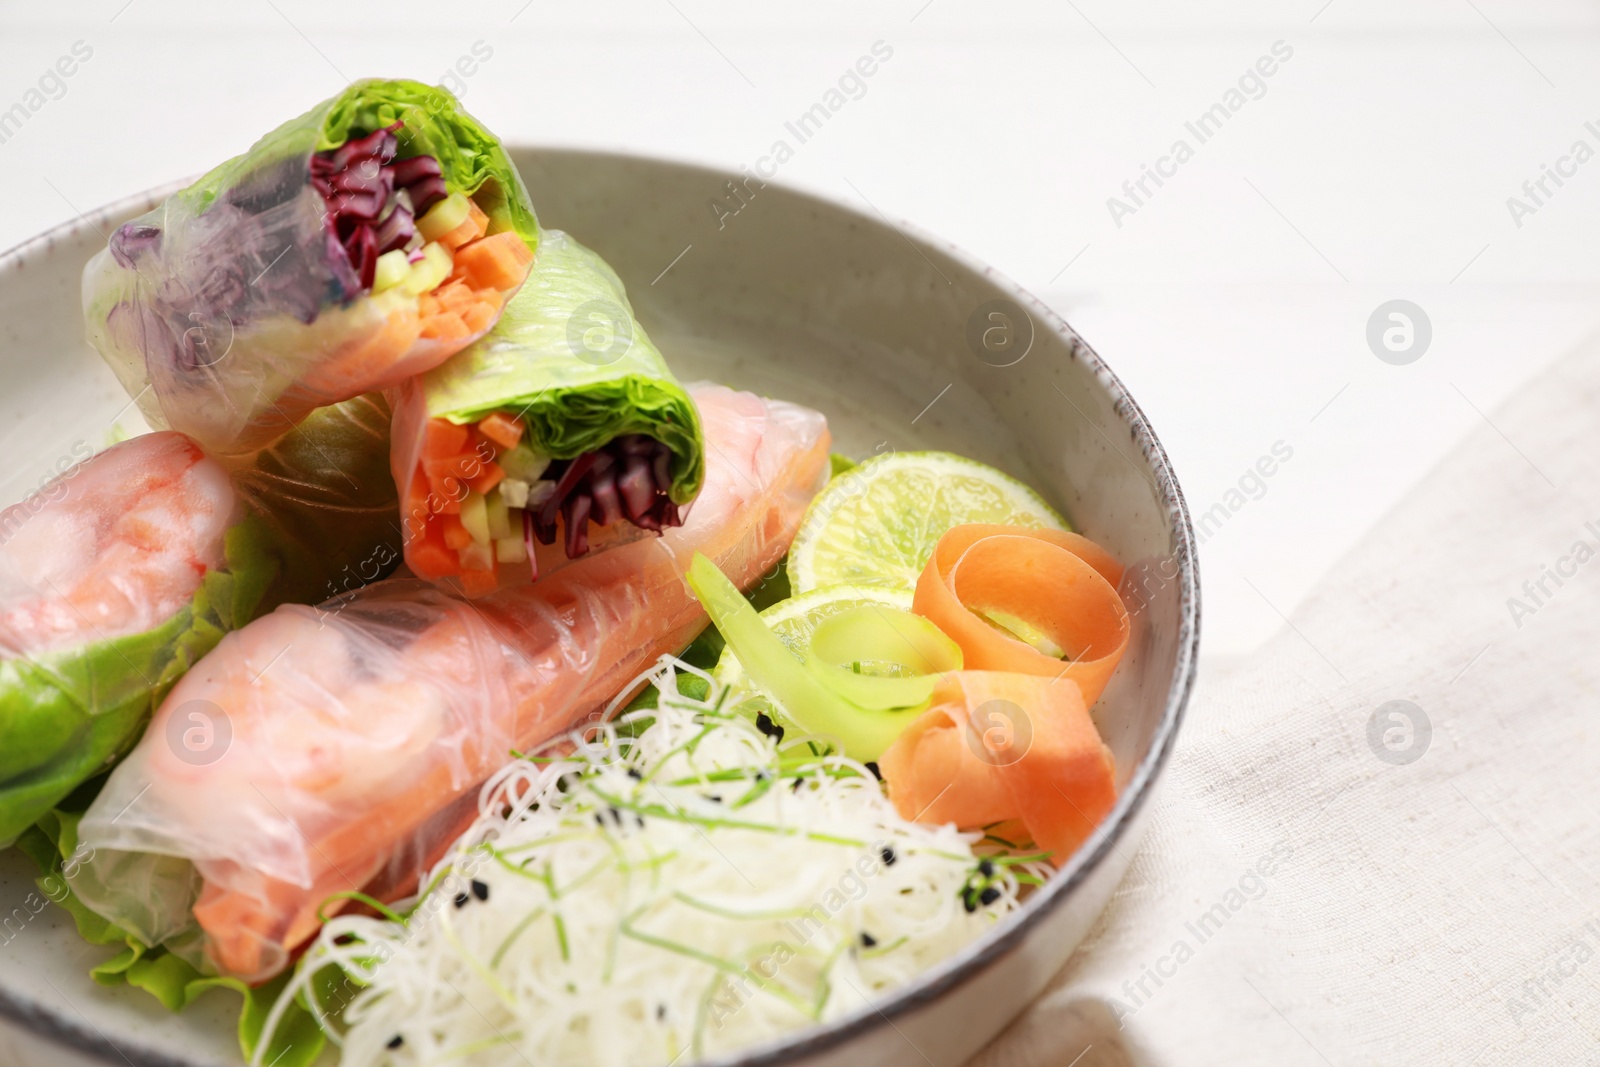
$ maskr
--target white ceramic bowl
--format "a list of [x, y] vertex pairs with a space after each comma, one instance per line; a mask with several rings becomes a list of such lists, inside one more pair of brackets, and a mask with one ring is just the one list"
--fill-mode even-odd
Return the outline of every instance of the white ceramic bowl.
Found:
[[[1199, 607], [1193, 536], [1179, 488], [1155, 434], [1122, 384], [1066, 323], [1014, 284], [942, 242], [879, 217], [758, 182], [743, 184], [711, 170], [630, 156], [528, 148], [512, 151], [545, 225], [569, 231], [608, 259], [626, 283], [640, 317], [683, 379], [708, 377], [810, 405], [828, 413], [839, 451], [861, 458], [888, 449], [947, 449], [994, 464], [1040, 489], [1083, 531], [1131, 566], [1123, 590], [1134, 616], [1133, 643], [1094, 715], [1117, 758], [1122, 795], [1112, 815], [1058, 876], [988, 936], [865, 1012], [722, 1061], [744, 1065], [958, 1065], [998, 1033], [1060, 968], [1108, 900], [1137, 847], [1151, 790], [1170, 751], [1194, 679]], [[0, 1065], [106, 1061], [136, 1065], [237, 1064], [236, 997], [213, 992], [176, 1017], [138, 990], [96, 987], [86, 972], [110, 952], [81, 942], [64, 913], [33, 895], [29, 863], [12, 851], [0, 863]], [[114, 227], [170, 192], [158, 189], [49, 232], [0, 257], [0, 441], [11, 471], [0, 487], [0, 501], [19, 499], [80, 442], [100, 448], [114, 422], [142, 426], [111, 373], [84, 342], [77, 288], [82, 266]]]

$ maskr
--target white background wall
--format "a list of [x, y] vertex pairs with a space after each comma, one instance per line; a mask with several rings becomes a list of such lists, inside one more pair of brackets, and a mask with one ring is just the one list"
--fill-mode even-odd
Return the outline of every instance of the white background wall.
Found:
[[[754, 160], [876, 40], [895, 50], [866, 89], [784, 167], [779, 180], [911, 220], [992, 262], [1062, 310], [1126, 381], [1163, 436], [1198, 516], [1280, 440], [1294, 456], [1203, 545], [1207, 653], [1245, 653], [1272, 632], [1320, 574], [1460, 437], [1600, 322], [1600, 158], [1586, 164], [1518, 227], [1505, 202], [1581, 139], [1600, 150], [1600, 40], [1600, 7], [1575, 0], [1309, 0], [1114, 3], [1109, 0], [810, 0], [779, 5], [727, 0], [636, 0], [599, 4], [520, 0], [342, 5], [324, 0], [81, 0], [52, 4], [0, 2], [0, 111], [25, 100], [41, 75], [81, 40], [94, 53], [0, 148], [0, 248], [116, 197], [204, 169], [359, 75], [386, 74], [436, 80], [479, 41], [493, 53], [464, 83], [466, 104], [508, 140], [618, 148], [736, 168]], [[1186, 134], [1184, 129], [1279, 40], [1294, 52], [1224, 129], [1118, 227], [1105, 202]], [[1380, 363], [1365, 343], [1366, 321], [1379, 304], [1400, 297], [1419, 303], [1433, 324], [1431, 349], [1409, 367]]]

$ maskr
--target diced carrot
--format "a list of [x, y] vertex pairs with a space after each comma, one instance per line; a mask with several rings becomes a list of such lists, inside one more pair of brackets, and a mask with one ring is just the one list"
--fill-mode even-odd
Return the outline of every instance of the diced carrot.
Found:
[[457, 566], [457, 553], [445, 544], [443, 537], [443, 523], [436, 519], [428, 524], [425, 536], [406, 545], [406, 561], [412, 571], [420, 577], [431, 580], [445, 577], [453, 573]]
[[384, 388], [395, 383], [392, 377], [404, 362], [421, 333], [422, 323], [416, 311], [403, 305], [370, 333], [356, 340], [331, 358], [316, 365], [301, 378], [299, 388], [326, 400], [339, 401], [376, 388]]
[[437, 503], [437, 498], [433, 493], [424, 473], [419, 469], [414, 472], [409, 489], [404, 496], [402, 507], [402, 537], [409, 554], [411, 542], [419, 542], [425, 538], [430, 522], [438, 509], [429, 505], [431, 495]]
[[479, 462], [488, 462], [498, 458], [499, 453], [505, 449], [500, 444], [481, 432], [477, 425], [472, 425], [472, 441], [470, 450]]
[[441, 309], [441, 304], [435, 293], [425, 293], [418, 297], [418, 308], [419, 316], [424, 323], [431, 318], [439, 313]]
[[423, 469], [432, 490], [437, 493], [448, 493], [454, 490], [464, 478], [464, 462], [467, 457], [458, 454], [441, 458], [425, 458], [422, 462]]
[[445, 419], [433, 418], [425, 423], [421, 454], [424, 459], [452, 459], [458, 456], [466, 449], [470, 436], [470, 428], [465, 425], [458, 425]]
[[441, 523], [443, 542], [448, 548], [455, 550], [463, 549], [472, 543], [473, 539], [471, 534], [465, 527], [457, 515], [447, 515], [442, 517]]
[[421, 337], [449, 342], [469, 337], [472, 332], [460, 314], [453, 311], [442, 311], [424, 321], [421, 333]]
[[525, 427], [520, 419], [504, 412], [496, 411], [486, 416], [477, 423], [477, 429], [494, 443], [506, 449], [514, 448], [522, 438]]
[[475, 333], [485, 332], [492, 327], [498, 315], [498, 308], [496, 304], [485, 301], [478, 301], [459, 312], [469, 328]]
[[468, 203], [469, 216], [458, 226], [437, 238], [440, 243], [454, 249], [480, 238], [486, 233], [489, 217], [470, 199]]
[[478, 476], [468, 479], [468, 485], [476, 492], [485, 495], [501, 482], [505, 476], [504, 470], [494, 463], [490, 462], [483, 465], [483, 469]]
[[[429, 475], [431, 491], [429, 501], [430, 509], [437, 514], [459, 514], [462, 501], [467, 494], [466, 480], [455, 466], [443, 467], [437, 466]], [[431, 464], [438, 464], [438, 461], [426, 461]]]
[[476, 302], [476, 298], [471, 288], [462, 279], [450, 279], [433, 292], [442, 311], [462, 312], [466, 308]]
[[455, 266], [474, 289], [511, 289], [521, 284], [525, 278], [533, 256], [520, 236], [513, 231], [504, 232], [482, 238], [458, 249], [455, 258]]
[[468, 597], [478, 597], [494, 592], [498, 585], [497, 573], [492, 570], [467, 569], [461, 571], [459, 577], [463, 590]]
[[421, 469], [416, 469], [413, 474], [402, 504], [402, 513], [408, 531], [421, 528], [427, 517], [427, 506], [426, 502], [429, 490], [429, 486], [425, 475]]

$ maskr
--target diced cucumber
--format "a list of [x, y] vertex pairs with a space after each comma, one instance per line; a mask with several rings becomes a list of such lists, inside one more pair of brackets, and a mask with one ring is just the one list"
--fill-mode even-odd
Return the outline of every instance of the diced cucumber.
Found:
[[449, 250], [437, 243], [429, 243], [422, 248], [422, 258], [410, 266], [407, 276], [398, 286], [401, 290], [412, 296], [419, 296], [436, 288], [448, 277], [453, 268], [453, 258]]
[[491, 539], [497, 541], [511, 537], [512, 533], [508, 507], [497, 487], [484, 497], [487, 517], [487, 528]]
[[498, 539], [495, 542], [495, 556], [498, 562], [505, 563], [522, 563], [527, 561], [526, 546], [521, 536]]
[[429, 211], [416, 221], [416, 228], [426, 241], [436, 241], [442, 236], [459, 226], [468, 218], [470, 211], [468, 198], [464, 193], [456, 192], [451, 194], [431, 207]]
[[469, 492], [468, 496], [463, 500], [459, 517], [462, 525], [468, 532], [476, 543], [486, 545], [493, 539], [491, 535], [485, 496], [476, 492]]
[[505, 477], [498, 486], [503, 502], [510, 508], [522, 508], [527, 505], [529, 490], [528, 482], [512, 477]]
[[375, 264], [375, 272], [371, 292], [376, 293], [382, 292], [398, 285], [407, 278], [410, 272], [410, 265], [406, 252], [401, 249], [396, 249], [379, 256]]
[[502, 451], [497, 457], [496, 461], [509, 477], [525, 483], [531, 483], [540, 479], [550, 464], [550, 458], [537, 454], [525, 439], [511, 449]]

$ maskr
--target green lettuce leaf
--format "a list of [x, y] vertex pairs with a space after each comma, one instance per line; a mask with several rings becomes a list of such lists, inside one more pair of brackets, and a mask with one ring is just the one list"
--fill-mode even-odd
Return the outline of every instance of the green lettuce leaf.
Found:
[[545, 231], [529, 277], [489, 335], [423, 377], [426, 415], [464, 424], [501, 410], [520, 416], [528, 426], [527, 441], [537, 453], [565, 460], [599, 448], [620, 435], [643, 433], [665, 443], [672, 453], [670, 497], [679, 504], [689, 503], [699, 491], [704, 475], [704, 440], [697, 409], [635, 317], [621, 281], [602, 258], [563, 232]]
[[281, 563], [264, 546], [262, 524], [252, 515], [225, 535], [226, 569], [208, 573], [189, 605], [156, 629], [56, 653], [0, 661], [0, 844], [7, 844], [86, 779], [114, 764], [140, 738], [145, 722], [176, 681], [229, 630], [252, 617]]
[[353, 133], [363, 134], [399, 121], [405, 124], [397, 133], [400, 159], [425, 154], [437, 158], [448, 190], [473, 195], [491, 219], [491, 230], [514, 229], [532, 251], [538, 245], [539, 229], [531, 202], [518, 173], [497, 138], [461, 108], [458, 100], [445, 89], [408, 80], [364, 79], [266, 134], [245, 153], [218, 166], [176, 196], [199, 214], [224, 192], [271, 168], [344, 144]]

